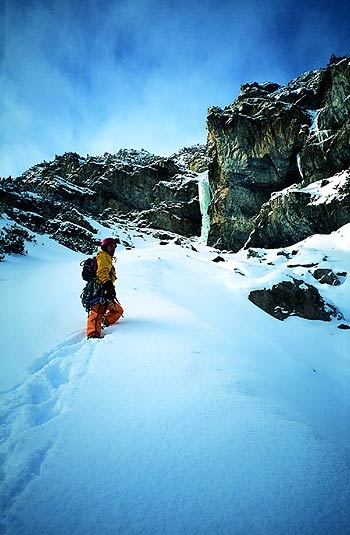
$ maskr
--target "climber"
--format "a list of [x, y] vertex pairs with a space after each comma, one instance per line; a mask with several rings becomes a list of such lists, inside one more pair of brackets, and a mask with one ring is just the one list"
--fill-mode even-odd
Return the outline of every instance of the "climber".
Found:
[[101, 338], [102, 325], [108, 326], [118, 321], [123, 314], [123, 309], [117, 299], [114, 284], [117, 278], [115, 269], [113, 265], [113, 259], [117, 244], [117, 240], [113, 238], [106, 238], [101, 241], [101, 247], [96, 256], [97, 260], [96, 280], [100, 289], [100, 301], [94, 304], [88, 316], [87, 325], [87, 338]]

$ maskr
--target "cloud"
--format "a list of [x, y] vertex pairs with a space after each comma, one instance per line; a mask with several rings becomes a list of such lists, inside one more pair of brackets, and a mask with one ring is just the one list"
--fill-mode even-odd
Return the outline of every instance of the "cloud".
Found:
[[206, 108], [211, 105], [227, 106], [237, 96], [241, 83], [270, 80], [285, 83], [305, 70], [322, 66], [327, 62], [331, 53], [341, 54], [340, 45], [350, 41], [344, 10], [331, 9], [324, 0], [317, 2], [258, 0], [237, 1], [191, 0], [103, 0], [70, 1], [66, 0], [7, 0], [3, 52], [1, 62], [1, 90], [2, 94], [0, 136], [5, 141], [0, 148], [0, 175], [15, 174], [40, 161], [72, 149], [82, 154], [117, 150], [122, 147], [142, 147], [156, 153], [173, 152], [184, 145], [205, 141]]

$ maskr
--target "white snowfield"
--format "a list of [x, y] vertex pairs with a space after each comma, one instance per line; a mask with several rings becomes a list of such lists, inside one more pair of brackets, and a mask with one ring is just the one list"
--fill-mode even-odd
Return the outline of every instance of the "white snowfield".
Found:
[[[250, 289], [263, 287], [288, 276], [287, 259], [273, 251], [266, 251], [266, 261], [247, 257], [246, 252], [222, 254], [226, 262], [212, 263], [218, 252], [197, 243], [198, 252], [172, 244], [162, 245], [150, 238], [134, 239], [135, 249], [117, 248], [117, 294], [126, 314], [117, 325], [107, 328], [102, 340], [85, 340], [86, 315], [78, 299], [83, 286], [79, 263], [84, 257], [41, 237], [26, 257], [10, 256], [0, 264], [1, 386], [1, 533], [12, 535], [152, 535], [281, 534], [333, 535], [350, 533], [350, 331], [337, 328], [339, 321], [325, 322], [289, 318], [283, 323], [267, 315], [246, 299]], [[330, 302], [338, 305], [346, 322], [350, 320], [350, 224], [329, 236], [315, 236], [298, 245], [300, 263], [320, 261], [326, 256], [335, 271], [349, 273], [338, 287], [321, 287]]]

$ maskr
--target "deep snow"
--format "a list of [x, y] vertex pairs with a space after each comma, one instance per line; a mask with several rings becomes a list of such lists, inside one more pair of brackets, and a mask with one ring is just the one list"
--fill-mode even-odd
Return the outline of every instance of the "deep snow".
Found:
[[[117, 248], [118, 296], [126, 312], [119, 324], [106, 329], [102, 340], [86, 340], [84, 332], [86, 316], [78, 298], [82, 288], [79, 263], [83, 257], [41, 236], [26, 257], [10, 256], [0, 265], [2, 306], [0, 311], [1, 337], [1, 532], [8, 534], [150, 534], [349, 534], [350, 518], [350, 382], [349, 331], [339, 330], [336, 322], [313, 322], [291, 317], [283, 323], [267, 315], [247, 300], [249, 289], [263, 287], [288, 276], [287, 259], [269, 250], [265, 261], [247, 257], [246, 252], [222, 255], [226, 262], [212, 263], [217, 252], [197, 243], [197, 251], [172, 244], [162, 245], [155, 239], [139, 235], [134, 238], [135, 249]], [[315, 236], [299, 244], [299, 262], [329, 260], [337, 270], [350, 272], [350, 224], [329, 236]], [[335, 302], [350, 321], [350, 274], [341, 286], [322, 288], [331, 302]]]

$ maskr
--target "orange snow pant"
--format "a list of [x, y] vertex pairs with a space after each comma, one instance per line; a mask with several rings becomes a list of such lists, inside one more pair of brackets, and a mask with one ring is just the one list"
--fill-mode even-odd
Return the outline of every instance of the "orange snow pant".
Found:
[[102, 321], [107, 326], [113, 324], [119, 320], [123, 313], [123, 309], [119, 303], [112, 301], [106, 304], [100, 304], [98, 303], [93, 306], [91, 311], [89, 314], [87, 322], [87, 337], [98, 337], [101, 335], [102, 325]]

